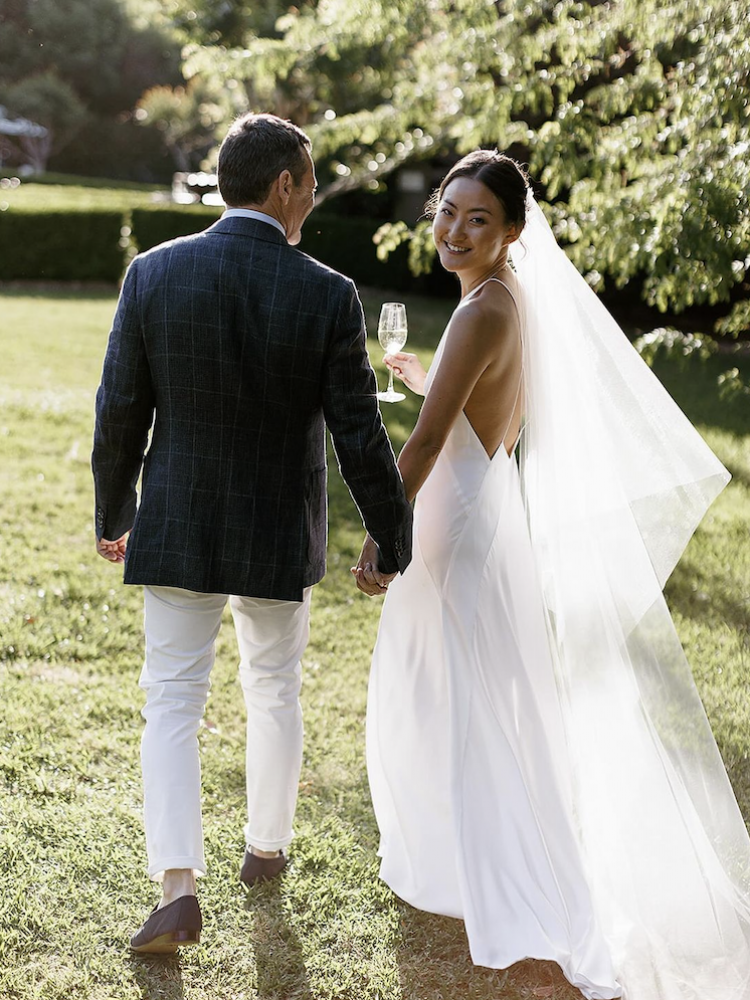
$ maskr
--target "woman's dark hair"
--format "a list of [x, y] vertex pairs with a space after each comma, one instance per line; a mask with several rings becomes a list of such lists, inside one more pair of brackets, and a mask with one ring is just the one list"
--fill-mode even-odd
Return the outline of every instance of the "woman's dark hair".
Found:
[[224, 201], [229, 207], [264, 203], [272, 184], [283, 170], [289, 169], [295, 185], [299, 185], [309, 163], [304, 151], [312, 146], [309, 137], [299, 128], [290, 122], [270, 114], [245, 114], [233, 123], [220, 148], [218, 159], [218, 186]]
[[495, 196], [504, 208], [508, 222], [516, 224], [522, 230], [526, 219], [526, 196], [530, 186], [528, 175], [523, 167], [512, 158], [496, 150], [486, 150], [480, 149], [468, 154], [455, 164], [444, 178], [438, 190], [434, 192], [426, 204], [424, 212], [428, 218], [434, 218], [439, 203], [448, 185], [457, 178], [462, 177], [474, 178], [484, 184]]

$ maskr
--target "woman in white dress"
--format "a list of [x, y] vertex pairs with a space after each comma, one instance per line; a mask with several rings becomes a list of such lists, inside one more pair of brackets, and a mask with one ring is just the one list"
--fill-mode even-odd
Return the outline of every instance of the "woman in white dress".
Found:
[[518, 164], [498, 152], [479, 151], [464, 158], [448, 173], [435, 200], [433, 236], [442, 265], [460, 278], [461, 295], [427, 375], [413, 354], [393, 354], [386, 362], [426, 402], [398, 462], [409, 498], [416, 498], [414, 560], [402, 578], [385, 578], [377, 571], [377, 550], [368, 537], [355, 571], [358, 587], [371, 595], [388, 589], [373, 660], [367, 718], [367, 757], [373, 802], [381, 834], [382, 877], [399, 896], [420, 909], [464, 919], [473, 962], [500, 969], [526, 958], [553, 960], [588, 1000], [750, 1000], [750, 842], [663, 598], [662, 587], [704, 511], [729, 478], [554, 241]]

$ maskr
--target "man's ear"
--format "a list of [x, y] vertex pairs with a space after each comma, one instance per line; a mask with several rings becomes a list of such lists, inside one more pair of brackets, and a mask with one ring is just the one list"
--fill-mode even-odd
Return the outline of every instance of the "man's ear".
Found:
[[292, 174], [288, 169], [284, 169], [279, 175], [276, 182], [277, 191], [282, 202], [286, 206], [291, 196], [294, 185]]

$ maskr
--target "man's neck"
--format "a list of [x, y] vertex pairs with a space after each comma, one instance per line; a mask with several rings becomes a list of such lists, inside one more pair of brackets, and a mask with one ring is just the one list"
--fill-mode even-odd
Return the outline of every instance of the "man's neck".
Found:
[[225, 214], [242, 215], [262, 221], [275, 227], [286, 237], [286, 232], [285, 228], [274, 212], [267, 206], [256, 206], [252, 205], [234, 206], [226, 206]]
[[259, 213], [269, 216], [279, 221], [278, 217], [273, 205], [268, 202], [261, 204], [226, 205], [227, 209], [233, 208], [236, 209], [242, 209]]

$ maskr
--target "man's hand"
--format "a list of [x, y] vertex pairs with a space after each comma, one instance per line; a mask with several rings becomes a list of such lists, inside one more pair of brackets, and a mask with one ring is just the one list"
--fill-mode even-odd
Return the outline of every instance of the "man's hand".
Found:
[[97, 553], [107, 560], [116, 563], [124, 563], [127, 541], [127, 534], [125, 534], [115, 541], [109, 541], [103, 538], [97, 541], [96, 545]]
[[378, 548], [375, 542], [368, 534], [365, 539], [359, 559], [356, 567], [352, 567], [351, 571], [355, 578], [356, 584], [359, 590], [369, 596], [384, 595], [390, 582], [394, 579], [397, 574], [382, 574], [377, 567]]

